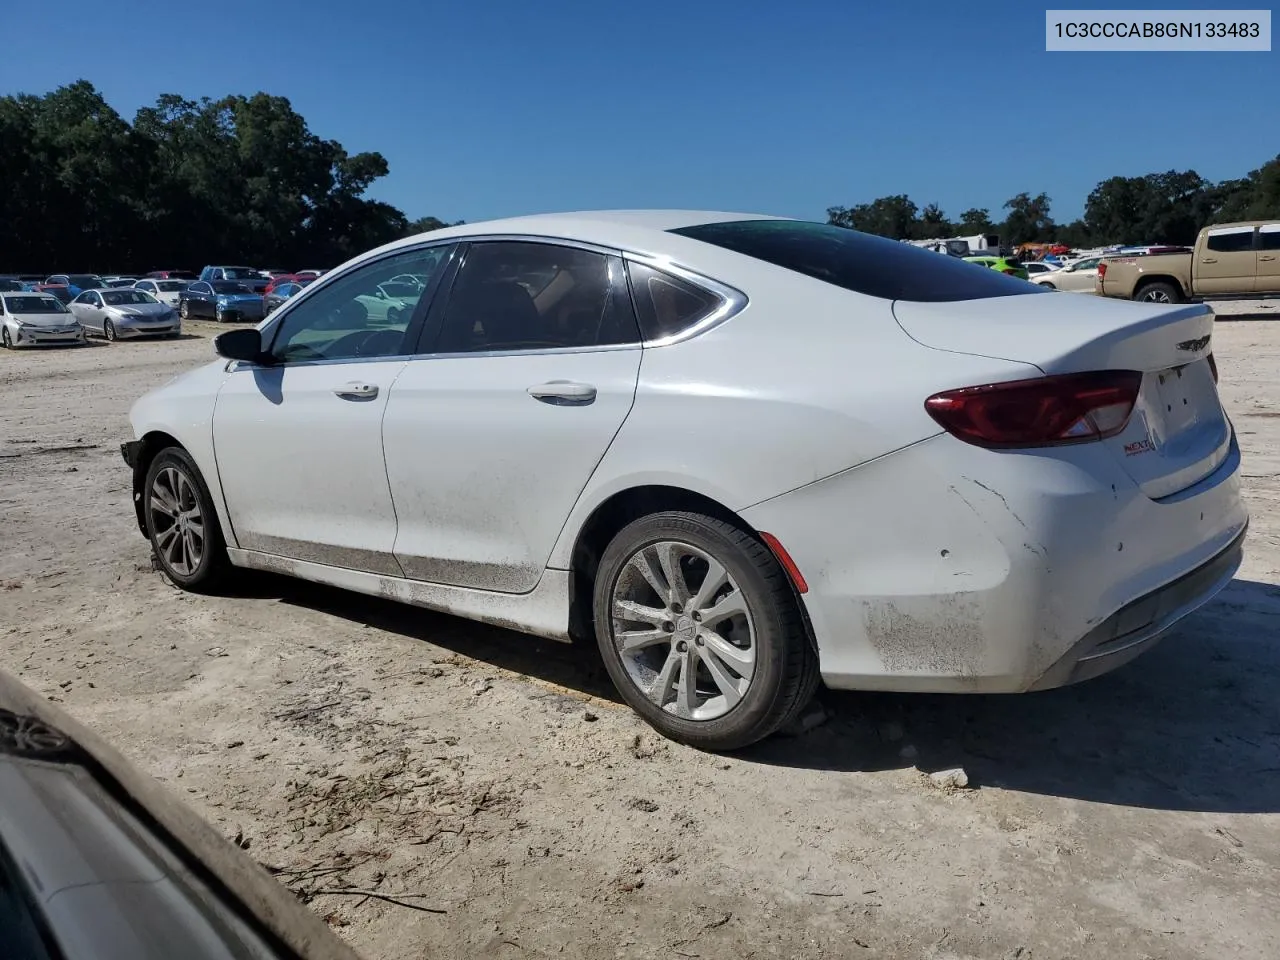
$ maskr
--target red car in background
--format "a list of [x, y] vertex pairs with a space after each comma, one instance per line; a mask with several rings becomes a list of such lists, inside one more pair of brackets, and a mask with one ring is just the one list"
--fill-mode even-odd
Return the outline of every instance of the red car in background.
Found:
[[70, 303], [73, 297], [69, 286], [61, 284], [36, 284], [33, 291], [51, 294], [65, 305]]
[[147, 279], [164, 279], [194, 281], [198, 279], [198, 275], [193, 272], [184, 270], [159, 270], [150, 272], [145, 275]]

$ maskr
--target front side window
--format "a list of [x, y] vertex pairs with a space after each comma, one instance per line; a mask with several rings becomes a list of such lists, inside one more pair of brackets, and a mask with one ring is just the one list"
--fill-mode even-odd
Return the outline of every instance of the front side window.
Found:
[[[356, 267], [289, 308], [276, 326], [270, 352], [279, 363], [395, 356], [407, 353], [406, 333], [430, 284], [447, 259], [448, 248], [438, 246], [399, 254]], [[411, 286], [388, 284], [394, 277], [407, 272], [422, 274], [428, 282]]]
[[1276, 224], [1269, 224], [1262, 226], [1259, 233], [1260, 243], [1260, 249], [1270, 251], [1280, 250], [1280, 223]]
[[1207, 248], [1212, 251], [1219, 252], [1244, 252], [1251, 251], [1253, 247], [1253, 228], [1216, 233], [1210, 233], [1207, 239]]
[[453, 284], [443, 319], [437, 352], [448, 353], [579, 348], [639, 342], [639, 333], [626, 293], [626, 283], [620, 259], [574, 247], [539, 242], [497, 241], [472, 244]]

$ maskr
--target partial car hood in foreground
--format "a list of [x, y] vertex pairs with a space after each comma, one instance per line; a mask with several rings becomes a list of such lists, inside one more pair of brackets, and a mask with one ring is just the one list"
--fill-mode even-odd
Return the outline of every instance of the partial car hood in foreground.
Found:
[[[197, 960], [359, 960], [355, 953], [254, 861], [85, 728], [7, 674], [0, 672], [0, 870], [23, 889], [38, 921], [47, 927], [65, 960], [157, 960], [174, 957]], [[1, 954], [22, 947], [23, 923], [0, 932]]]

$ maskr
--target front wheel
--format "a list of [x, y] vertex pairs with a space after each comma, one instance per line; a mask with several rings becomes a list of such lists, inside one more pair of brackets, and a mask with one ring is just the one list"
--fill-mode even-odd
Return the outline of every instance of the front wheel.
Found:
[[113, 342], [118, 340], [118, 335], [115, 327], [112, 321], [108, 319], [104, 321], [103, 331], [105, 339]]
[[605, 664], [622, 697], [651, 725], [670, 739], [706, 750], [734, 750], [763, 739], [793, 718], [810, 700], [818, 684], [817, 657], [807, 637], [794, 591], [773, 553], [757, 537], [731, 523], [696, 513], [671, 511], [645, 516], [622, 529], [604, 551], [596, 577], [593, 604], [596, 634]]
[[1044, 281], [1040, 281], [1039, 285], [1047, 289], [1056, 291], [1056, 286], [1052, 282]]
[[206, 592], [216, 589], [227, 577], [231, 568], [219, 523], [208, 489], [197, 466], [185, 450], [177, 446], [164, 449], [153, 460], [147, 472], [143, 493], [148, 535], [163, 571], [178, 587], [196, 592]]
[[182, 301], [179, 308], [179, 312], [182, 319], [186, 320], [190, 319], [190, 309], [188, 301]]
[[9, 330], [6, 326], [0, 329], [0, 339], [5, 349], [12, 349], [13, 345], [11, 335]]

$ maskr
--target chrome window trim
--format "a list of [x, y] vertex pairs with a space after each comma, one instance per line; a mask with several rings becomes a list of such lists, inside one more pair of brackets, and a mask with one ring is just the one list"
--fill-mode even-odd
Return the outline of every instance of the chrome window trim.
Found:
[[749, 299], [742, 291], [661, 257], [624, 251], [623, 258], [671, 275], [695, 286], [717, 297], [721, 302], [720, 306], [697, 322], [682, 330], [664, 337], [644, 341], [644, 347], [659, 347], [679, 343], [700, 335], [736, 316], [748, 305]]

